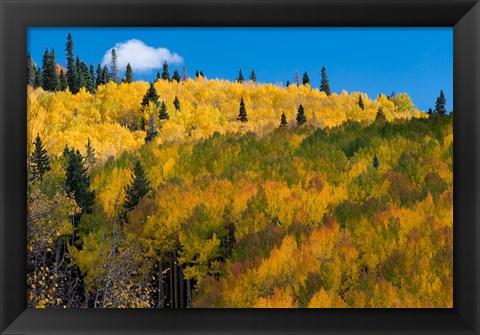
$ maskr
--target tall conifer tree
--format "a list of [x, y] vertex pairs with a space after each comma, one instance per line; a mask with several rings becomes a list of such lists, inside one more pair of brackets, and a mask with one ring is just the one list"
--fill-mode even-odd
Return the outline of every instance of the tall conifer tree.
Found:
[[321, 80], [320, 91], [322, 91], [329, 95], [331, 94], [328, 77], [327, 76], [326, 68], [323, 66], [322, 65], [321, 76]]
[[247, 113], [243, 97], [242, 96], [240, 103], [239, 115], [237, 119], [238, 120], [244, 123], [247, 122], [248, 122]]
[[296, 117], [297, 125], [300, 126], [307, 122], [304, 110], [304, 108], [301, 103], [298, 108], [297, 116]]
[[44, 174], [48, 171], [50, 171], [50, 158], [44, 146], [38, 133], [34, 145], [34, 150], [30, 157], [30, 162], [31, 181], [42, 181]]
[[125, 76], [125, 83], [132, 83], [134, 79], [133, 78], [133, 72], [130, 63], [128, 63], [126, 67]]

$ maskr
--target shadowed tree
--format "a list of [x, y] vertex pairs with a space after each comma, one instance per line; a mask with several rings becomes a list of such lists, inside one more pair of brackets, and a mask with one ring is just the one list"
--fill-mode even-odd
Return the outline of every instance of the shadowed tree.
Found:
[[162, 120], [168, 120], [169, 118], [169, 113], [168, 115], [166, 104], [162, 100], [160, 107], [159, 119]]
[[244, 81], [244, 77], [241, 68], [239, 71], [238, 77], [236, 78], [236, 82], [241, 83], [245, 82]]
[[242, 122], [248, 122], [247, 114], [243, 97], [242, 97], [240, 102], [240, 106], [239, 115], [237, 119], [238, 120]]
[[438, 96], [435, 105], [435, 112], [439, 114], [440, 115], [445, 115], [447, 111], [445, 107], [446, 103], [446, 99], [443, 90], [441, 90], [440, 93], [439, 98]]
[[131, 67], [130, 63], [128, 63], [126, 67], [125, 76], [125, 83], [132, 83], [134, 81], [132, 68]]
[[361, 109], [364, 110], [364, 104], [361, 93], [359, 96], [358, 104]]
[[302, 81], [303, 85], [305, 85], [310, 84], [310, 80], [308, 75], [306, 71], [305, 71], [303, 75]]
[[177, 96], [175, 96], [175, 98], [173, 102], [175, 109], [175, 110], [180, 111], [181, 106], [180, 103], [180, 102]]
[[328, 95], [332, 94], [331, 93], [329, 85], [329, 81], [327, 75], [326, 69], [323, 65], [322, 67], [321, 74], [321, 82], [320, 91], [322, 91], [326, 93]]
[[34, 144], [35, 148], [30, 157], [30, 162], [31, 181], [42, 181], [44, 174], [48, 171], [50, 171], [50, 158], [44, 146], [38, 133]]
[[173, 75], [172, 80], [177, 81], [179, 84], [181, 80], [180, 72], [179, 74], [178, 70], [175, 70]]
[[306, 118], [304, 110], [304, 107], [300, 104], [298, 108], [297, 116], [296, 117], [297, 125], [300, 126], [306, 123]]
[[254, 69], [252, 69], [252, 71], [250, 75], [249, 80], [254, 83], [256, 82], [256, 75]]
[[162, 75], [161, 76], [163, 80], [166, 80], [171, 81], [169, 70], [169, 68], [167, 62], [165, 61], [163, 65]]
[[372, 164], [375, 169], [378, 169], [379, 165], [380, 165], [377, 155], [375, 154], [373, 158]]
[[287, 125], [287, 121], [285, 113], [283, 112], [281, 116], [281, 121], [280, 126], [285, 126]]
[[132, 210], [137, 206], [140, 201], [151, 189], [150, 182], [147, 178], [146, 174], [139, 160], [137, 160], [133, 169], [133, 173], [131, 183], [125, 187], [125, 201], [123, 207], [125, 216], [128, 211]]

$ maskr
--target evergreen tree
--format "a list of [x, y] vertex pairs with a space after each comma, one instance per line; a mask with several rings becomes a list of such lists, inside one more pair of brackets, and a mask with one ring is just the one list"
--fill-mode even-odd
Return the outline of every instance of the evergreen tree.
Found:
[[197, 79], [200, 75], [198, 70], [196, 70], [195, 76]]
[[53, 48], [51, 54], [47, 48], [43, 56], [42, 71], [42, 89], [49, 91], [56, 91], [58, 87], [58, 78], [55, 66], [56, 65], [55, 58], [55, 54]]
[[43, 85], [42, 73], [40, 68], [38, 67], [35, 68], [35, 73], [34, 86], [35, 88], [42, 87]]
[[156, 82], [157, 81], [161, 79], [161, 75], [159, 70], [157, 70], [156, 78]]
[[254, 83], [256, 82], [256, 75], [254, 69], [252, 69], [252, 71], [250, 75], [249, 80]]
[[155, 116], [152, 114], [150, 118], [150, 119], [147, 130], [146, 131], [146, 136], [145, 141], [148, 142], [152, 141], [156, 136], [157, 136], [158, 132], [156, 128], [155, 121]]
[[60, 70], [59, 81], [59, 89], [60, 91], [64, 91], [68, 88], [68, 84], [67, 77], [63, 69]]
[[173, 102], [174, 105], [176, 110], [179, 111], [180, 111], [181, 106], [180, 103], [180, 102], [177, 96], [175, 96], [175, 98]]
[[86, 147], [86, 161], [90, 168], [92, 168], [94, 165], [96, 161], [95, 154], [95, 149], [91, 146], [91, 142], [89, 137], [88, 140]]
[[82, 62], [78, 56], [77, 55], [76, 61], [77, 79], [77, 83], [76, 83], [78, 90], [79, 90], [84, 87], [86, 87], [86, 85], [88, 77], [85, 72], [85, 68], [83, 66]]
[[33, 152], [30, 157], [30, 162], [31, 181], [42, 181], [44, 174], [48, 171], [50, 171], [50, 158], [44, 146], [38, 133], [34, 145], [35, 147]]
[[380, 165], [377, 155], [375, 154], [373, 159], [372, 164], [375, 169], [378, 169], [379, 165]]
[[305, 85], [310, 84], [310, 80], [308, 75], [306, 71], [305, 71], [303, 75], [303, 77], [302, 81], [303, 85]]
[[183, 66], [183, 79], [184, 81], [188, 79], [188, 76], [186, 66]]
[[153, 83], [150, 83], [150, 86], [143, 98], [142, 101], [141, 106], [144, 107], [148, 106], [149, 102], [153, 102], [158, 108], [159, 104], [159, 100], [158, 102], [159, 97]]
[[114, 48], [112, 48], [111, 53], [111, 61], [110, 65], [111, 73], [110, 78], [116, 83], [120, 82], [119, 81], [118, 74], [118, 67], [116, 49]]
[[375, 121], [378, 122], [386, 122], [387, 120], [382, 108], [380, 106], [379, 108], [376, 115]]
[[296, 117], [297, 125], [300, 126], [306, 123], [306, 118], [304, 110], [304, 108], [301, 103], [298, 108], [297, 116]]
[[151, 184], [146, 175], [141, 163], [137, 160], [133, 170], [133, 174], [132, 179], [130, 184], [125, 187], [125, 201], [123, 207], [125, 215], [129, 211], [133, 210], [138, 204], [143, 197], [151, 190]]
[[162, 120], [168, 120], [169, 118], [169, 113], [168, 115], [166, 104], [162, 100], [160, 107], [159, 119]]
[[236, 82], [241, 83], [245, 82], [244, 81], [243, 73], [242, 72], [241, 68], [240, 68], [238, 76], [236, 79]]
[[321, 75], [321, 82], [320, 91], [322, 91], [326, 93], [328, 95], [332, 94], [331, 93], [329, 85], [329, 81], [328, 79], [326, 70], [324, 66], [322, 66]]
[[89, 67], [88, 75], [87, 78], [86, 87], [87, 91], [93, 94], [94, 94], [96, 89], [95, 78], [95, 72], [93, 64], [92, 63]]
[[103, 79], [102, 80], [104, 84], [107, 84], [110, 80], [110, 74], [108, 69], [106, 65], [104, 65], [103, 72], [103, 77], [102, 75]]
[[96, 88], [99, 88], [97, 87], [106, 83], [104, 81], [103, 70], [100, 64], [98, 64], [96, 72]]
[[291, 81], [287, 80], [286, 85], [286, 87], [289, 87], [290, 86], [290, 82]]
[[361, 93], [359, 96], [358, 104], [361, 109], [364, 110], [364, 104]]
[[125, 76], [125, 78], [124, 82], [127, 83], [132, 83], [134, 79], [133, 78], [133, 74], [132, 69], [130, 63], [128, 63], [126, 67]]
[[166, 61], [165, 61], [163, 65], [162, 75], [161, 75], [163, 80], [166, 80], [171, 81], [168, 65]]
[[300, 82], [299, 74], [298, 71], [295, 73], [295, 79], [294, 77], [296, 85], [299, 86]]
[[244, 123], [244, 122], [248, 122], [247, 114], [245, 106], [243, 97], [242, 97], [240, 102], [240, 106], [239, 115], [237, 119], [238, 120]]
[[281, 121], [280, 125], [282, 126], [286, 126], [287, 125], [287, 121], [285, 113], [283, 112], [281, 116]]
[[432, 108], [429, 108], [427, 113], [430, 115], [433, 113]]
[[439, 98], [438, 96], [435, 105], [435, 112], [439, 114], [440, 115], [445, 115], [447, 111], [445, 107], [446, 103], [446, 99], [443, 90], [441, 90], [440, 93]]
[[30, 51], [27, 55], [27, 85], [34, 86], [35, 84], [35, 75], [36, 67], [32, 60], [30, 53]]
[[79, 91], [79, 87], [77, 87], [78, 80], [77, 75], [77, 70], [75, 64], [75, 59], [73, 51], [74, 49], [74, 45], [72, 37], [70, 33], [69, 32], [67, 39], [66, 47], [67, 55], [66, 53], [67, 61], [67, 76], [68, 86], [70, 90], [73, 94], [75, 94]]
[[[95, 200], [95, 192], [90, 190], [90, 177], [87, 173], [88, 170], [86, 166], [83, 158], [79, 150], [74, 151], [73, 147], [66, 156], [68, 160], [66, 170], [65, 188], [67, 193], [73, 196], [77, 204], [81, 209], [81, 213], [86, 213], [88, 214], [92, 212], [92, 207]], [[74, 224], [78, 224], [80, 216], [78, 215], [74, 217]]]
[[205, 78], [203, 71], [204, 70], [200, 70], [200, 74], [199, 75], [203, 78]]
[[178, 70], [175, 70], [173, 75], [172, 80], [174, 80], [178, 82], [179, 84], [181, 80], [180, 72], [179, 74]]

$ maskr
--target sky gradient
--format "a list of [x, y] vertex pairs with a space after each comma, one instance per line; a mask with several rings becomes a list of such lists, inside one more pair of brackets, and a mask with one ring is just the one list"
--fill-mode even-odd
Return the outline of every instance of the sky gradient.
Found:
[[[65, 45], [68, 32], [72, 34], [74, 45], [74, 53], [89, 65], [104, 62], [105, 55], [115, 46], [122, 48], [121, 61], [132, 61], [137, 56], [137, 63], [133, 68], [135, 80], [153, 80], [160, 64], [166, 59], [170, 62], [170, 75], [177, 68], [182, 75], [182, 69], [185, 64], [189, 76], [193, 77], [196, 70], [203, 70], [205, 77], [235, 80], [241, 67], [246, 79], [254, 68], [258, 82], [282, 83], [293, 82], [297, 71], [301, 77], [306, 70], [314, 87], [319, 87], [322, 66], [326, 67], [332, 92], [357, 91], [365, 92], [372, 100], [380, 93], [408, 93], [417, 107], [422, 110], [433, 108], [440, 91], [444, 91], [447, 101], [447, 111], [453, 110], [453, 29], [449, 28], [77, 28], [60, 27], [50, 28], [30, 27], [28, 31], [28, 49], [34, 61], [40, 66], [46, 48], [55, 49], [57, 63], [65, 66]], [[120, 68], [120, 76], [124, 76], [124, 68]]]

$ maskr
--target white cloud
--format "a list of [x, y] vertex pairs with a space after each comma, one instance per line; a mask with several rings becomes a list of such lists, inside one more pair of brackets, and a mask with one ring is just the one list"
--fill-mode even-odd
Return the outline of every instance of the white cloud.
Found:
[[[117, 55], [117, 62], [120, 73], [124, 69], [125, 69], [129, 62], [133, 71], [139, 72], [143, 72], [155, 69], [161, 69], [165, 61], [169, 64], [183, 64], [183, 57], [175, 53], [166, 48], [156, 48], [146, 45], [143, 41], [136, 39], [132, 39], [125, 42], [116, 43], [115, 47]], [[101, 64], [109, 66], [111, 60], [111, 52], [113, 48], [109, 48], [105, 53]]]

